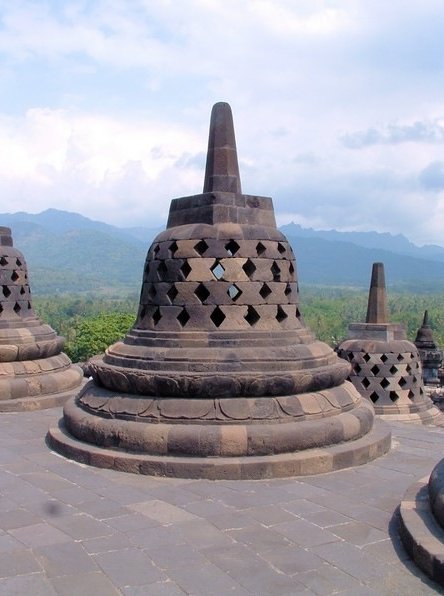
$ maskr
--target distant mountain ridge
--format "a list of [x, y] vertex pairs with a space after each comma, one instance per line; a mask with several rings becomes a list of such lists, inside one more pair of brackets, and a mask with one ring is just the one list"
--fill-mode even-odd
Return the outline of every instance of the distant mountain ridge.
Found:
[[[33, 290], [39, 293], [76, 292], [115, 288], [124, 288], [139, 291], [144, 261], [148, 247], [161, 228], [120, 228], [73, 213], [54, 209], [49, 209], [38, 214], [31, 214], [23, 212], [0, 214], [0, 225], [12, 227], [15, 246], [24, 253], [29, 265]], [[402, 235], [383, 234], [376, 232], [339, 232], [334, 230], [322, 231], [307, 229], [293, 223], [280, 227], [291, 243], [296, 255], [300, 285], [324, 285], [368, 287], [371, 265], [374, 261], [384, 261], [388, 285], [419, 291], [444, 291], [444, 247], [431, 245], [418, 247]]]

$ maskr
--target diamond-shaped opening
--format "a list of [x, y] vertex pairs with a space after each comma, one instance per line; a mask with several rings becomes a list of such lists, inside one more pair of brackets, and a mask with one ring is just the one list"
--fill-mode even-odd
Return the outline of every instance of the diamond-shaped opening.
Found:
[[5, 298], [8, 298], [10, 296], [11, 292], [8, 286], [7, 285], [3, 285], [2, 287], [2, 291]]
[[362, 369], [360, 365], [356, 363], [354, 366], [354, 371], [357, 375], [358, 374], [360, 373]]
[[282, 243], [278, 242], [277, 248], [279, 253], [282, 254], [286, 252], [286, 248], [285, 247]]
[[158, 267], [157, 272], [158, 277], [160, 281], [164, 281], [165, 280], [168, 273], [168, 269], [164, 261], [161, 261], [161, 262]]
[[0, 315], [3, 311], [3, 307], [0, 303]]
[[284, 293], [286, 296], [290, 295], [292, 291], [291, 286], [288, 282], [284, 291]]
[[184, 279], [186, 279], [190, 273], [192, 269], [188, 262], [189, 261], [185, 261], [180, 268], [181, 271], [184, 277]]
[[348, 351], [347, 353], [346, 351], [346, 356], [349, 361], [349, 362], [353, 362], [354, 360], [354, 352], [352, 351]]
[[26, 291], [24, 287], [22, 286], [20, 290], [20, 294], [23, 295], [27, 292]]
[[378, 394], [376, 392], [372, 392], [369, 396], [373, 403], [377, 403], [376, 402], [379, 398]]
[[0, 265], [3, 266], [7, 265], [8, 263], [7, 259], [3, 256], [1, 257], [0, 258]]
[[300, 311], [298, 307], [296, 307], [296, 318], [299, 319], [302, 317], [302, 313]]
[[368, 378], [366, 377], [365, 376], [361, 382], [362, 386], [367, 390], [370, 385], [371, 384]]
[[256, 270], [256, 267], [253, 262], [249, 259], [247, 259], [247, 260], [243, 265], [242, 267], [246, 275], [251, 279], [251, 278]]
[[265, 299], [272, 293], [272, 291], [266, 283], [264, 283], [259, 291], [259, 292], [262, 298]]
[[212, 312], [210, 316], [211, 319], [215, 326], [218, 327], [222, 324], [226, 317], [226, 316], [221, 309], [217, 306]]
[[201, 240], [194, 246], [194, 250], [201, 256], [205, 253], [208, 248], [208, 244], [204, 241], [206, 240]]
[[289, 274], [292, 275], [294, 274], [295, 269], [293, 264], [291, 263], [290, 262], [289, 269]]
[[381, 382], [382, 383], [380, 383], [383, 389], [386, 389], [390, 384], [390, 382], [386, 379], [388, 378], [384, 378]]
[[404, 360], [404, 356], [402, 354], [398, 354], [397, 359], [400, 362]]
[[284, 321], [288, 316], [286, 312], [280, 307], [282, 306], [278, 306], [276, 316], [276, 320], [280, 323]]
[[167, 296], [171, 303], [173, 303], [174, 299], [176, 298], [178, 294], [178, 290], [176, 288], [174, 284], [173, 284], [166, 293]]
[[160, 245], [158, 243], [154, 248], [153, 250], [154, 256], [158, 256], [157, 255], [160, 249]]
[[249, 306], [248, 309], [247, 313], [244, 317], [247, 322], [248, 322], [250, 326], [254, 326], [259, 320], [260, 316], [254, 308], [255, 307]]
[[149, 295], [150, 299], [154, 299], [157, 294], [157, 292], [156, 288], [154, 284], [151, 284], [148, 291], [148, 297]]
[[386, 362], [388, 358], [386, 354], [382, 354], [380, 358], [380, 360], [384, 363]]
[[14, 270], [11, 276], [11, 279], [14, 283], [19, 277], [19, 276], [15, 270]]
[[256, 246], [256, 251], [258, 256], [260, 256], [266, 251], [266, 247], [264, 246], [262, 242], [259, 242]]
[[225, 246], [225, 248], [229, 256], [233, 256], [236, 254], [240, 247], [238, 244], [238, 243], [231, 239]]
[[18, 257], [16, 260], [16, 265], [19, 267], [23, 266], [22, 265], [22, 263], [20, 259]]
[[225, 272], [225, 268], [221, 265], [219, 261], [216, 261], [211, 268], [211, 271], [217, 280], [221, 280]]
[[32, 308], [31, 303], [32, 302], [28, 301], [27, 306], [28, 310], [30, 310]]
[[146, 306], [144, 305], [141, 309], [139, 314], [139, 318], [142, 319], [145, 317], [146, 313]]
[[281, 271], [279, 267], [275, 261], [274, 261], [271, 267], [271, 271], [273, 276], [273, 281], [278, 282], [280, 281], [280, 277]]
[[190, 318], [190, 316], [185, 308], [183, 308], [181, 312], [178, 314], [177, 319], [182, 327], [183, 327], [186, 325]]
[[370, 369], [373, 375], [377, 376], [379, 374], [380, 370], [380, 368], [376, 365], [375, 365]]
[[156, 326], [162, 317], [162, 315], [160, 309], [161, 308], [157, 308], [153, 314], [152, 317], [154, 323]]
[[210, 292], [209, 291], [203, 283], [200, 283], [194, 291], [194, 293], [200, 301], [202, 303], [210, 296]]
[[398, 372], [398, 368], [394, 365], [389, 369], [391, 374], [394, 375]]
[[392, 402], [396, 402], [399, 398], [399, 395], [394, 391], [390, 391], [389, 396]]
[[173, 241], [169, 246], [168, 248], [170, 256], [173, 257], [174, 257], [174, 255], [178, 249], [178, 245], [177, 245], [176, 241]]
[[411, 373], [412, 369], [410, 365], [407, 365], [406, 367], [406, 371], [407, 373]]
[[371, 358], [371, 356], [367, 353], [365, 353], [363, 357], [363, 360], [368, 363]]
[[408, 398], [413, 400], [415, 396], [413, 392], [410, 389], [408, 393]]
[[21, 307], [19, 303], [17, 302], [16, 302], [13, 308], [13, 309], [17, 314], [21, 311]]
[[398, 384], [401, 386], [399, 387], [403, 387], [407, 384], [407, 380], [403, 377], [400, 377], [402, 378], [398, 381]]
[[230, 285], [227, 291], [228, 294], [233, 301], [235, 301], [241, 296], [242, 292], [240, 289], [236, 284], [231, 284], [233, 285]]

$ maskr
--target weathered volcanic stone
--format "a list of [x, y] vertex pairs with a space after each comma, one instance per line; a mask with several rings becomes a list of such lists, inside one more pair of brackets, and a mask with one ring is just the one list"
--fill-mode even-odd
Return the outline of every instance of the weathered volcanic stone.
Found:
[[365, 323], [351, 324], [348, 331], [348, 338], [337, 347], [338, 355], [352, 364], [352, 371], [348, 378], [362, 395], [374, 404], [376, 414], [387, 419], [444, 425], [444, 417], [425, 393], [423, 384], [421, 363], [416, 346], [406, 338], [405, 331], [402, 325], [388, 323], [385, 279], [383, 263], [374, 263], [372, 273], [368, 303], [367, 318]]
[[436, 387], [440, 384], [439, 373], [439, 369], [442, 363], [443, 358], [441, 350], [439, 350], [434, 340], [432, 330], [429, 324], [428, 315], [428, 311], [425, 310], [422, 326], [418, 329], [414, 344], [418, 350], [422, 366], [423, 378], [424, 384], [432, 387]]
[[26, 262], [21, 252], [14, 248], [10, 228], [0, 227], [0, 411], [11, 411], [39, 409], [62, 404], [79, 390], [83, 381], [83, 375], [80, 368], [72, 365], [68, 357], [62, 352], [64, 341], [51, 327], [37, 319], [33, 311]]
[[299, 293], [294, 255], [286, 237], [277, 230], [271, 198], [241, 194], [233, 123], [229, 104], [221, 103], [213, 108], [203, 194], [172, 200], [167, 229], [157, 236], [147, 253], [137, 321], [124, 340], [109, 347], [105, 355], [89, 361], [93, 379], [76, 399], [66, 404], [61, 428], [50, 430], [49, 441], [59, 451], [88, 463], [151, 474], [217, 478], [257, 478], [323, 472], [368, 461], [390, 449], [390, 432], [384, 425], [374, 428], [374, 409], [346, 380], [351, 366], [337, 357], [331, 348], [316, 340], [304, 323], [299, 305]]

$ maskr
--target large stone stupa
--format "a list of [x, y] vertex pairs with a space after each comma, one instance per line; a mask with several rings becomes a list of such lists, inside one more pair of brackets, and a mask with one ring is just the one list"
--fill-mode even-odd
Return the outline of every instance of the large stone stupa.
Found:
[[166, 231], [157, 236], [147, 254], [137, 321], [123, 340], [109, 347], [105, 355], [90, 360], [93, 379], [77, 398], [66, 405], [60, 427], [49, 430], [49, 443], [62, 454], [90, 464], [146, 474], [189, 477], [224, 478], [258, 478], [319, 473], [364, 463], [386, 452], [390, 446], [390, 429], [379, 421], [374, 425], [374, 408], [345, 380], [350, 370], [349, 364], [338, 358], [330, 347], [316, 340], [304, 323], [299, 306], [299, 293], [294, 254], [285, 236], [277, 230], [271, 198], [242, 194], [231, 109], [225, 102], [213, 107], [203, 194], [172, 200]]
[[11, 230], [6, 227], [0, 227], [0, 412], [41, 409], [61, 405], [78, 392], [83, 382], [83, 373], [79, 367], [72, 365], [67, 355], [62, 352], [64, 341], [50, 326], [41, 322], [36, 316], [32, 307], [27, 268], [24, 256], [13, 245]]
[[444, 424], [444, 417], [425, 393], [422, 378], [421, 362], [416, 346], [407, 339], [404, 327], [398, 323], [389, 323], [384, 267], [383, 263], [373, 263], [372, 273], [369, 293], [366, 323], [353, 323], [349, 325], [348, 338], [340, 344], [337, 350], [339, 356], [351, 363], [352, 369], [349, 379], [360, 393], [374, 404], [376, 415], [395, 421]]

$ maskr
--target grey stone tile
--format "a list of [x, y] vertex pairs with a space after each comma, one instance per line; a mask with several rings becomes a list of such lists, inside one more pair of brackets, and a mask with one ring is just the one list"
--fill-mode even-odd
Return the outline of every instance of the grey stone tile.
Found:
[[341, 593], [346, 590], [351, 590], [361, 588], [361, 582], [347, 573], [325, 562], [323, 565], [318, 567], [314, 570], [305, 571], [298, 574], [296, 579], [320, 596], [326, 596], [335, 593]]
[[262, 559], [281, 572], [291, 576], [304, 571], [317, 569], [323, 565], [325, 561], [313, 553], [296, 546], [291, 547], [289, 546], [284, 547], [280, 546], [266, 551], [260, 551], [260, 555]]
[[146, 517], [151, 519], [160, 524], [167, 524], [179, 522], [195, 521], [199, 520], [197, 516], [181, 508], [159, 500], [149, 500], [128, 505], [128, 509], [135, 511]]
[[303, 519], [296, 519], [296, 520], [275, 525], [273, 530], [281, 534], [297, 544], [304, 547], [308, 547], [323, 544], [339, 541], [342, 540], [326, 529], [322, 529], [315, 525]]
[[172, 526], [157, 526], [148, 530], [144, 529], [125, 533], [132, 544], [141, 548], [150, 548], [154, 546], [160, 546], [182, 544], [186, 544], [186, 540], [182, 532], [176, 527], [171, 525]]
[[339, 542], [335, 543], [319, 545], [309, 549], [332, 565], [349, 574], [362, 582], [374, 581], [379, 579], [386, 571], [386, 565], [371, 557], [355, 546], [345, 542]]
[[99, 521], [88, 515], [81, 513], [75, 515], [56, 518], [53, 520], [53, 524], [58, 528], [76, 540], [83, 540], [106, 536], [114, 533], [114, 530], [103, 522]]
[[[344, 515], [335, 511], [329, 510], [323, 510], [325, 511], [311, 512], [313, 513], [304, 514], [302, 517], [308, 521], [322, 528], [328, 528], [342, 524], [350, 523], [351, 519]], [[335, 533], [332, 529], [331, 531]]]
[[237, 512], [232, 510], [230, 511], [219, 515], [209, 516], [206, 519], [214, 526], [220, 530], [236, 530], [251, 527], [258, 527], [262, 524], [251, 517], [247, 512], [250, 510], [246, 510], [243, 512]]
[[167, 581], [165, 582], [158, 582], [140, 586], [126, 587], [122, 589], [122, 595], [127, 596], [182, 596], [187, 593], [171, 581]]
[[93, 556], [95, 561], [117, 587], [129, 586], [137, 586], [166, 580], [167, 578], [164, 573], [155, 566], [147, 554], [135, 548], [121, 550], [98, 554]]
[[205, 520], [198, 520], [179, 523], [174, 525], [175, 529], [179, 532], [185, 542], [193, 546], [198, 549], [203, 549], [215, 546], [230, 546], [234, 541], [226, 534], [220, 531], [207, 521]]
[[201, 566], [209, 561], [205, 556], [205, 555], [193, 548], [187, 544], [177, 544], [179, 545], [158, 546], [145, 549], [145, 551], [157, 567], [166, 571], [167, 576], [169, 569], [186, 565], [193, 567]]
[[121, 593], [103, 573], [97, 572], [78, 574], [75, 575], [51, 578], [50, 581], [54, 589], [58, 596], [117, 596]]
[[128, 512], [127, 508], [126, 514], [109, 518], [103, 521], [110, 527], [121, 532], [125, 533], [137, 530], [141, 530], [145, 528], [147, 532], [151, 528], [159, 525], [156, 521], [140, 514], [133, 512]]
[[40, 547], [34, 550], [35, 556], [48, 577], [56, 577], [70, 575], [75, 575], [98, 571], [98, 568], [93, 560], [85, 551], [79, 543], [72, 542]]
[[283, 535], [271, 529], [260, 526], [256, 527], [250, 527], [238, 530], [233, 530], [226, 532], [234, 541], [245, 544], [249, 546], [253, 546], [256, 552], [261, 553], [272, 548], [282, 548], [294, 544]]
[[82, 512], [86, 513], [100, 520], [105, 520], [110, 518], [128, 514], [128, 509], [124, 506], [112, 500], [97, 497], [92, 502], [82, 502], [80, 505]]
[[366, 545], [385, 540], [387, 538], [387, 534], [367, 524], [355, 521], [331, 527], [328, 529], [334, 534], [353, 544], [361, 547]]
[[0, 537], [0, 554], [6, 551], [20, 550], [24, 548], [23, 543], [19, 542], [16, 538], [8, 534], [2, 534]]
[[31, 547], [35, 547], [61, 543], [65, 542], [69, 542], [73, 539], [68, 535], [56, 528], [44, 522], [32, 525], [10, 530], [10, 534], [27, 546]]
[[248, 592], [234, 579], [224, 573], [213, 564], [208, 563], [197, 568], [194, 568], [186, 565], [169, 570], [169, 575], [172, 581], [178, 585], [185, 593], [200, 596], [219, 596], [223, 594], [231, 594], [247, 596]]
[[48, 471], [41, 472], [36, 472], [23, 474], [21, 477], [22, 478], [32, 485], [42, 489], [46, 492], [68, 489], [73, 487], [73, 483], [65, 479], [58, 475]]
[[295, 515], [289, 512], [289, 511], [277, 506], [263, 506], [259, 507], [255, 507], [247, 510], [246, 513], [266, 527], [270, 527], [283, 522], [294, 520]]
[[41, 521], [39, 517], [33, 513], [23, 508], [20, 508], [6, 512], [0, 513], [0, 528], [4, 530], [10, 530], [31, 525], [37, 523]]
[[19, 575], [15, 577], [0, 579], [0, 593], [4, 596], [25, 596], [29, 595], [36, 596], [57, 596], [57, 593], [52, 586], [49, 580], [45, 577], [43, 573], [34, 573], [29, 575]]
[[120, 550], [134, 546], [130, 541], [126, 535], [118, 532], [108, 536], [90, 539], [88, 540], [82, 541], [82, 545], [87, 553], [91, 554], [95, 554], [117, 550]]
[[23, 575], [41, 571], [41, 568], [30, 550], [20, 549], [22, 550], [5, 551], [1, 553], [0, 560], [0, 578], [12, 577], [18, 575]]

